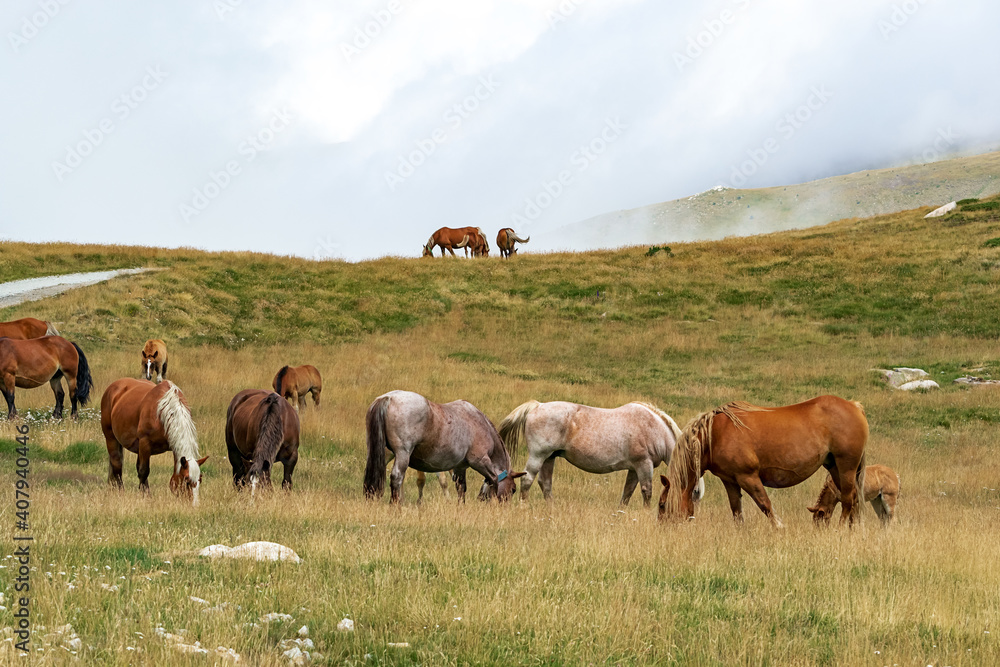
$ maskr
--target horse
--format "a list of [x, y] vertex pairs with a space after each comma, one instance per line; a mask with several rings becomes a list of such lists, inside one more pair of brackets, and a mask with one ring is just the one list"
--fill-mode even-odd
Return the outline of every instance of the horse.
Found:
[[[417, 503], [421, 504], [425, 483], [426, 485], [426, 474], [421, 471], [417, 471], [416, 478], [416, 483], [418, 490], [418, 498]], [[448, 485], [449, 487], [449, 478], [448, 474], [444, 472], [436, 473], [436, 477], [445, 497], [449, 497]]]
[[49, 335], [60, 335], [51, 322], [44, 321], [33, 318], [24, 318], [12, 321], [0, 323], [0, 337], [5, 337], [20, 340], [24, 340], [43, 337]]
[[455, 256], [454, 249], [467, 247], [470, 241], [470, 235], [466, 230], [443, 227], [433, 233], [423, 248], [423, 257], [433, 257], [433, 250], [435, 246], [441, 247], [441, 256], [445, 257], [445, 249], [454, 257]]
[[82, 350], [76, 343], [55, 335], [23, 340], [0, 338], [0, 390], [6, 400], [8, 408], [8, 420], [17, 416], [15, 404], [15, 387], [34, 388], [48, 382], [55, 396], [55, 405], [52, 416], [56, 419], [62, 419], [64, 396], [61, 379], [66, 378], [71, 404], [71, 417], [77, 419], [77, 405], [87, 405], [93, 384], [88, 362]]
[[392, 505], [402, 501], [402, 486], [407, 468], [411, 467], [422, 472], [442, 472], [451, 470], [460, 502], [464, 502], [466, 489], [466, 472], [469, 467], [483, 475], [485, 481], [479, 495], [479, 500], [488, 500], [495, 496], [501, 502], [508, 501], [516, 489], [515, 480], [525, 473], [511, 473], [511, 456], [490, 420], [472, 404], [462, 400], [439, 405], [414, 392], [394, 390], [380, 396], [371, 403], [366, 414], [367, 446], [368, 452], [363, 489], [367, 498], [381, 497], [384, 493], [387, 449], [393, 454], [394, 462], [390, 480]]
[[[863, 501], [870, 503], [883, 525], [888, 525], [893, 519], [900, 488], [900, 477], [891, 469], [883, 465], [871, 465], [866, 467], [863, 491]], [[818, 525], [822, 522], [828, 525], [836, 505], [841, 501], [841, 495], [832, 477], [829, 474], [814, 506], [806, 508], [813, 513], [814, 522]]]
[[849, 517], [851, 526], [860, 515], [861, 505], [856, 502], [856, 488], [864, 488], [865, 470], [865, 451], [869, 430], [862, 404], [833, 396], [821, 396], [795, 405], [773, 408], [755, 406], [745, 402], [733, 402], [698, 415], [685, 427], [670, 463], [664, 493], [667, 498], [660, 511], [661, 520], [668, 514], [694, 518], [693, 490], [706, 470], [723, 480], [735, 522], [743, 522], [741, 490], [746, 491], [776, 528], [784, 527], [773, 509], [764, 487], [785, 488], [800, 484], [822, 466], [830, 472], [841, 494], [843, 505], [841, 524]]
[[165, 378], [167, 373], [168, 357], [165, 343], [159, 339], [151, 339], [146, 341], [141, 354], [142, 358], [142, 374], [144, 379], [148, 380], [152, 380], [155, 374], [157, 384]]
[[250, 482], [252, 496], [260, 482], [269, 488], [271, 484], [271, 469], [276, 461], [283, 463], [283, 475], [282, 488], [288, 490], [292, 489], [292, 474], [297, 463], [300, 431], [299, 417], [292, 406], [276, 393], [263, 390], [248, 389], [240, 392], [232, 399], [227, 412], [225, 435], [229, 460], [232, 466], [234, 484], [238, 489]]
[[208, 457], [199, 458], [197, 433], [190, 409], [180, 389], [169, 380], [158, 384], [147, 380], [123, 378], [110, 384], [103, 394], [101, 405], [101, 425], [109, 456], [109, 484], [122, 489], [123, 448], [137, 454], [137, 470], [140, 492], [149, 494], [148, 478], [150, 467], [150, 457], [170, 450], [173, 454], [175, 467], [168, 486], [174, 494], [188, 498], [194, 506], [198, 506], [202, 466]]
[[315, 408], [319, 408], [322, 389], [322, 380], [319, 372], [313, 365], [307, 365], [292, 367], [286, 365], [279, 370], [272, 382], [272, 386], [276, 393], [290, 401], [296, 410], [304, 410], [306, 406], [306, 395], [311, 394]]
[[473, 257], [489, 257], [490, 247], [485, 235], [480, 228], [466, 228], [470, 236], [470, 240], [467, 249], [471, 248]]
[[526, 243], [530, 241], [530, 236], [523, 239], [517, 236], [512, 228], [504, 228], [499, 231], [496, 239], [497, 245], [503, 258], [508, 258], [512, 255], [516, 254], [515, 242]]
[[612, 409], [597, 408], [563, 401], [542, 403], [532, 400], [517, 407], [501, 421], [498, 431], [510, 451], [515, 451], [522, 442], [526, 442], [528, 459], [525, 468], [526, 475], [521, 484], [521, 500], [526, 500], [532, 484], [537, 476], [546, 500], [552, 500], [551, 485], [555, 459], [561, 457], [586, 472], [601, 474], [628, 469], [620, 504], [627, 506], [638, 484], [641, 490], [645, 506], [649, 506], [652, 494], [652, 481], [655, 467], [670, 461], [680, 430], [672, 418], [654, 406], [646, 403], [634, 402]]

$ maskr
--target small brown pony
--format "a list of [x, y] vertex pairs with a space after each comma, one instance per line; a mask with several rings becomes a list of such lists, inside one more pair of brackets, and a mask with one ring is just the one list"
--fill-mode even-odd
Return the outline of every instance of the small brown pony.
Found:
[[171, 450], [174, 457], [174, 469], [168, 486], [177, 495], [182, 495], [198, 505], [201, 467], [208, 457], [199, 458], [197, 431], [188, 406], [180, 389], [168, 380], [157, 385], [147, 380], [124, 378], [111, 383], [103, 394], [101, 405], [101, 425], [109, 455], [109, 484], [122, 488], [123, 448], [137, 454], [137, 470], [140, 491], [149, 494], [148, 480], [151, 457]]
[[320, 398], [322, 390], [322, 381], [320, 373], [314, 366], [308, 365], [295, 367], [285, 366], [280, 369], [272, 382], [272, 386], [277, 394], [290, 401], [296, 410], [304, 410], [306, 406], [306, 395], [311, 393], [314, 405], [318, 410], [320, 403]]
[[7, 403], [9, 420], [16, 417], [15, 388], [37, 388], [48, 381], [55, 397], [55, 405], [52, 417], [58, 419], [62, 417], [64, 395], [61, 379], [66, 378], [71, 404], [71, 417], [77, 418], [77, 404], [86, 405], [93, 385], [88, 363], [83, 351], [78, 345], [59, 336], [45, 336], [40, 338], [17, 340], [9, 338], [0, 338], [0, 389]]
[[157, 384], [166, 378], [168, 361], [167, 349], [165, 343], [159, 339], [151, 339], [146, 342], [142, 351], [142, 370], [143, 378], [147, 380], [152, 380], [155, 375]]
[[263, 390], [250, 389], [239, 392], [233, 399], [228, 407], [225, 434], [229, 460], [232, 466], [234, 484], [238, 489], [249, 483], [253, 496], [259, 484], [271, 487], [271, 469], [276, 461], [283, 463], [283, 475], [282, 488], [290, 490], [292, 486], [292, 474], [297, 463], [300, 431], [299, 418], [292, 406], [276, 393]]
[[[884, 526], [893, 519], [900, 488], [900, 477], [891, 469], [883, 465], [866, 466], [863, 500], [870, 503]], [[822, 522], [828, 525], [831, 519], [837, 503], [841, 502], [840, 492], [829, 474], [814, 506], [806, 508], [813, 513], [814, 522], [818, 524]]]
[[743, 402], [733, 402], [698, 415], [685, 427], [670, 462], [660, 510], [661, 520], [668, 513], [693, 519], [694, 512], [693, 493], [704, 471], [711, 472], [723, 481], [735, 521], [743, 522], [741, 489], [747, 492], [775, 527], [783, 526], [774, 512], [764, 487], [787, 488], [801, 483], [822, 466], [830, 472], [841, 493], [843, 506], [841, 522], [849, 518], [852, 525], [862, 506], [856, 502], [856, 488], [864, 488], [865, 470], [865, 449], [869, 431], [862, 404], [833, 396], [821, 396], [798, 404], [775, 408], [763, 408]]
[[504, 228], [499, 231], [496, 240], [502, 258], [508, 258], [516, 253], [515, 242], [522, 243], [526, 243], [530, 241], [530, 236], [523, 239], [517, 236], [512, 228]]
[[485, 235], [480, 228], [466, 228], [470, 236], [470, 240], [467, 248], [471, 249], [473, 257], [489, 257], [490, 247]]
[[60, 335], [59, 333], [51, 323], [33, 318], [24, 318], [12, 321], [0, 323], [0, 337], [5, 337], [14, 339], [23, 340], [42, 337], [48, 335]]
[[435, 246], [440, 247], [441, 251], [441, 256], [444, 257], [446, 249], [453, 257], [455, 256], [454, 249], [459, 249], [464, 248], [469, 245], [471, 239], [467, 228], [457, 229], [442, 227], [435, 232], [428, 240], [423, 249], [423, 257], [433, 257], [433, 250]]

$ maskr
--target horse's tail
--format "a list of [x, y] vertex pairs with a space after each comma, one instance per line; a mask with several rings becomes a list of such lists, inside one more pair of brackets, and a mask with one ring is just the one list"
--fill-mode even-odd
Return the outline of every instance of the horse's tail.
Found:
[[88, 362], [83, 351], [76, 342], [71, 343], [78, 353], [78, 361], [76, 381], [76, 397], [81, 406], [88, 404], [90, 392], [93, 387], [93, 382]]
[[540, 405], [539, 401], [531, 400], [517, 407], [501, 421], [498, 432], [506, 447], [512, 464], [519, 446], [525, 438], [526, 422], [529, 413]]
[[265, 462], [269, 465], [273, 464], [284, 436], [284, 426], [281, 413], [281, 404], [282, 398], [277, 393], [271, 393], [262, 402], [264, 409], [258, 428], [258, 437], [254, 453], [254, 462], [251, 469], [259, 475], [262, 470]]
[[516, 235], [513, 229], [508, 230], [508, 234], [514, 241], [522, 243], [526, 243], [530, 241], [530, 236], [523, 239]]
[[865, 494], [866, 462], [866, 452], [863, 451], [858, 467], [855, 480], [856, 488], [855, 501], [852, 513], [856, 520], [860, 520], [863, 515], [863, 511], [865, 503]]
[[469, 245], [470, 237], [467, 233], [463, 238], [463, 240], [457, 244], [452, 247], [456, 248], [463, 248]]
[[365, 496], [369, 498], [381, 497], [384, 493], [386, 461], [385, 451], [387, 443], [386, 428], [386, 421], [387, 411], [391, 401], [391, 396], [383, 395], [378, 398], [370, 405], [366, 414], [366, 424], [368, 453], [363, 487]]
[[482, 241], [482, 243], [485, 247], [487, 251], [491, 249], [487, 238], [482, 229], [477, 227], [477, 231]]
[[58, 336], [60, 335], [58, 331], [55, 327], [51, 322], [46, 321], [46, 331], [45, 335], [54, 335]]
[[700, 479], [702, 475], [701, 465], [702, 455], [706, 448], [711, 449], [712, 429], [715, 417], [719, 409], [699, 414], [687, 424], [677, 442], [667, 470], [667, 475], [670, 485], [668, 496], [668, 507], [673, 514], [679, 511], [682, 491], [692, 479]]
[[283, 396], [282, 388], [282, 384], [283, 380], [289, 369], [289, 365], [286, 365], [281, 368], [276, 376], [275, 381], [275, 391], [279, 396]]

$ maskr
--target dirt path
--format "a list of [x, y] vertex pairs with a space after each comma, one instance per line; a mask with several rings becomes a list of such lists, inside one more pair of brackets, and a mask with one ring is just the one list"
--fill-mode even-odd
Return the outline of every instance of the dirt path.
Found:
[[29, 301], [36, 301], [74, 288], [92, 285], [123, 275], [132, 275], [152, 270], [147, 268], [134, 268], [93, 272], [67, 274], [19, 280], [4, 283], [0, 283], [0, 308], [8, 307]]

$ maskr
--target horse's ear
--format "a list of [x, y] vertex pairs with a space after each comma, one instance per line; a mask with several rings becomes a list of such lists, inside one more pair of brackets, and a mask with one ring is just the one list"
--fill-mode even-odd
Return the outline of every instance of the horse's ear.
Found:
[[190, 468], [187, 460], [186, 457], [181, 457], [180, 462], [180, 469], [183, 470]]
[[662, 485], [666, 488], [669, 488], [670, 484], [670, 483], [666, 475], [661, 474], [660, 477]]
[[819, 507], [807, 507], [807, 510], [814, 514], [821, 510], [820, 509]]
[[523, 472], [513, 473], [508, 476], [512, 479], [516, 479], [525, 475], [526, 475], [526, 471], [521, 471]]
[[204, 464], [205, 462], [209, 457], [210, 456], [206, 456], [202, 458], [198, 460], [197, 459], [197, 464], [200, 466]]
[[147, 354], [145, 350], [143, 350], [141, 354], [144, 359], [147, 358]]
[[158, 355], [158, 350], [155, 350], [152, 355], [152, 358], [156, 358]]

